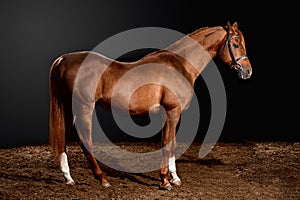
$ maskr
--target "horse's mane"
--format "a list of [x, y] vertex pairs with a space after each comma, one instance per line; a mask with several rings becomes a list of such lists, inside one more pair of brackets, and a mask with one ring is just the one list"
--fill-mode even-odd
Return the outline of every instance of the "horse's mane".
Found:
[[203, 27], [196, 30], [191, 33], [187, 34], [187, 36], [192, 38], [198, 41], [202, 40], [201, 39], [206, 37], [206, 36], [211, 34], [220, 29], [224, 29], [223, 28], [222, 26], [217, 26], [213, 27], [205, 26], [207, 27]]
[[212, 27], [206, 26], [208, 27], [202, 27], [196, 30], [191, 33], [187, 34], [185, 37], [181, 38], [172, 44], [168, 47], [167, 48], [168, 50], [173, 49], [179, 49], [186, 46], [187, 44], [188, 43], [192, 41], [192, 40], [186, 38], [191, 38], [194, 40], [199, 42], [203, 40], [204, 38], [218, 30], [223, 29], [223, 27], [219, 26]]
[[[188, 34], [171, 44], [167, 47], [164, 49], [155, 51], [145, 56], [146, 57], [155, 55], [165, 51], [164, 50], [175, 52], [180, 51], [180, 49], [182, 49], [186, 47], [189, 43], [193, 43], [193, 41], [197, 41], [200, 42], [204, 40], [205, 38], [211, 34], [212, 34], [221, 29], [225, 29], [221, 26], [217, 26], [213, 27], [205, 26], [207, 27], [202, 27]], [[190, 39], [191, 37], [192, 39], [192, 40]]]
[[189, 36], [202, 33], [203, 35], [203, 32], [207, 32], [210, 27], [208, 26], [204, 27], [202, 27], [186, 35], [188, 35]]

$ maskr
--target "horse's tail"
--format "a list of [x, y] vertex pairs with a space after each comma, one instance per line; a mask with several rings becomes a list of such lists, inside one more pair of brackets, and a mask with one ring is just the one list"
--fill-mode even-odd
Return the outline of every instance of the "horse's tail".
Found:
[[59, 86], [57, 83], [57, 78], [56, 74], [57, 68], [60, 64], [64, 58], [62, 57], [58, 57], [53, 63], [50, 70], [49, 78], [50, 100], [49, 133], [49, 141], [52, 147], [55, 154], [62, 153], [65, 149], [66, 140], [65, 131], [65, 127], [64, 110], [62, 102], [60, 98]]

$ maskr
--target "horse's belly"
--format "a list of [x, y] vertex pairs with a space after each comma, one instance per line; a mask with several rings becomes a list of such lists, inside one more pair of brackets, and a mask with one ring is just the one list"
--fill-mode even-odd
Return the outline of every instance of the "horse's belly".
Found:
[[151, 113], [155, 113], [159, 111], [160, 107], [159, 107], [162, 94], [161, 90], [161, 86], [153, 84], [149, 84], [141, 87], [135, 90], [131, 96], [128, 107], [131, 114], [141, 114], [151, 112]]

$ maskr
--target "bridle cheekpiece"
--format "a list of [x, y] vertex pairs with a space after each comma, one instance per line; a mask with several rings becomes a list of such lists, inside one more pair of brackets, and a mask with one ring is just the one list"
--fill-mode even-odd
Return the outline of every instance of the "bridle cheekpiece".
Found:
[[228, 33], [227, 32], [226, 41], [220, 53], [220, 58], [224, 52], [224, 51], [227, 45], [229, 52], [230, 56], [232, 60], [231, 68], [233, 68], [239, 71], [242, 71], [243, 69], [242, 65], [238, 63], [239, 61], [243, 59], [248, 58], [247, 55], [240, 56], [239, 58], [235, 58], [233, 52], [231, 42], [230, 40], [233, 38], [240, 37], [240, 35], [238, 34], [231, 35]]

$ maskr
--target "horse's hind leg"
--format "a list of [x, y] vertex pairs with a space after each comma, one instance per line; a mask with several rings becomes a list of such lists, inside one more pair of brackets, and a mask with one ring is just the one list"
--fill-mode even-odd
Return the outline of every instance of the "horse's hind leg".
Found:
[[96, 159], [91, 151], [91, 146], [86, 143], [90, 143], [88, 142], [84, 142], [80, 141], [80, 145], [84, 153], [90, 164], [93, 174], [96, 179], [100, 181], [101, 185], [106, 188], [110, 187], [111, 186], [107, 180], [104, 177], [103, 173], [98, 164]]
[[[162, 164], [161, 168], [160, 173], [161, 180], [162, 182], [160, 186], [161, 189], [171, 190], [171, 188], [172, 188], [168, 179], [168, 170], [171, 169], [171, 173], [172, 177], [173, 179], [177, 177], [173, 177], [175, 175], [177, 176], [176, 171], [175, 164], [175, 159], [174, 155], [176, 142], [176, 128], [178, 121], [179, 123], [180, 115], [180, 107], [176, 107], [176, 108], [166, 111], [167, 116], [166, 117], [166, 121], [163, 128], [162, 134], [163, 156]], [[176, 172], [175, 173], [172, 174], [172, 172]], [[174, 159], [174, 163], [173, 161], [172, 159]]]
[[59, 150], [58, 155], [60, 166], [60, 168], [66, 181], [66, 184], [70, 184], [71, 185], [75, 184], [75, 183], [72, 177], [71, 178], [70, 170], [68, 162], [67, 154], [66, 153], [66, 149], [67, 137], [71, 134], [73, 125], [74, 124], [73, 120], [73, 116], [71, 110], [66, 108], [65, 109], [65, 118], [64, 116], [65, 122], [65, 138], [61, 139], [63, 140], [62, 142], [64, 143]]
[[75, 183], [72, 177], [71, 176], [69, 167], [68, 162], [67, 156], [66, 152], [63, 152], [59, 154], [59, 158], [60, 166], [61, 170], [66, 181], [66, 184], [74, 185]]
[[78, 109], [79, 113], [76, 117], [76, 128], [79, 135], [79, 143], [86, 157], [90, 164], [91, 169], [95, 178], [99, 180], [102, 186], [106, 188], [111, 186], [108, 182], [104, 177], [103, 173], [98, 164], [97, 161], [92, 152], [92, 118], [94, 107], [94, 103], [89, 103], [82, 106]]

